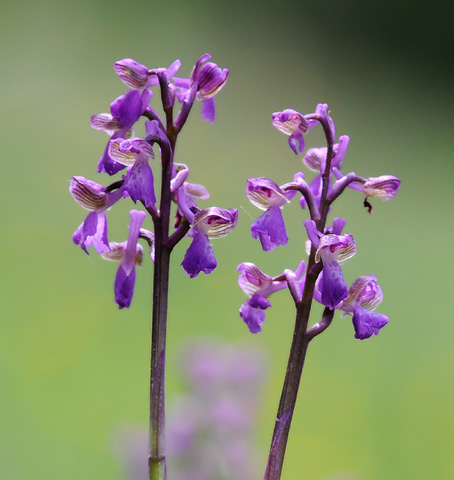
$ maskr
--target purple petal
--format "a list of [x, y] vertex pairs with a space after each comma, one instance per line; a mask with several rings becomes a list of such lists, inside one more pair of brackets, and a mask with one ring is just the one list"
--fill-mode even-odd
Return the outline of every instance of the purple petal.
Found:
[[297, 130], [291, 134], [289, 138], [289, 144], [295, 154], [301, 153], [304, 150], [305, 144], [304, 138], [302, 133], [298, 130]]
[[321, 298], [322, 304], [332, 309], [342, 300], [347, 297], [348, 293], [347, 283], [344, 280], [342, 270], [339, 264], [335, 261], [323, 262], [323, 272]]
[[213, 97], [205, 99], [202, 101], [202, 105], [201, 114], [205, 121], [209, 121], [210, 123], [214, 123], [215, 119], [215, 102]]
[[253, 238], [260, 238], [262, 246], [265, 251], [272, 251], [276, 246], [288, 244], [288, 238], [287, 236], [284, 222], [280, 208], [281, 207], [271, 207], [251, 225], [251, 230]]
[[75, 244], [80, 244], [81, 248], [88, 254], [87, 247], [95, 246], [97, 254], [100, 254], [109, 249], [109, 243], [107, 237], [107, 220], [104, 212], [91, 212], [86, 218], [84, 222], [73, 234], [73, 240]]
[[190, 246], [186, 252], [185, 256], [181, 265], [182, 265], [186, 273], [192, 278], [198, 275], [202, 271], [206, 274], [210, 273], [217, 267], [217, 262], [209, 240], [206, 235], [198, 233], [194, 238]]
[[101, 173], [102, 172], [106, 173], [111, 176], [114, 175], [121, 170], [125, 168], [125, 166], [117, 162], [111, 158], [108, 152], [109, 150], [109, 144], [108, 142], [106, 148], [103, 154], [99, 159], [97, 171]]
[[135, 279], [136, 276], [135, 269], [132, 269], [128, 275], [125, 271], [122, 264], [120, 265], [117, 271], [114, 290], [115, 292], [115, 302], [119, 305], [119, 309], [125, 308], [129, 308], [131, 303], [134, 291]]
[[387, 316], [382, 314], [367, 310], [359, 306], [355, 306], [353, 310], [354, 311], [353, 320], [353, 324], [355, 332], [355, 338], [363, 340], [370, 337], [374, 334], [376, 335], [380, 332], [378, 331], [387, 324], [389, 320]]
[[156, 203], [156, 199], [154, 189], [154, 179], [152, 170], [147, 160], [143, 161], [138, 161], [129, 169], [126, 177], [125, 188], [134, 202], [143, 201], [146, 207], [148, 208]]
[[254, 294], [250, 299], [243, 303], [240, 309], [240, 315], [241, 317], [248, 327], [251, 333], [257, 333], [261, 331], [261, 326], [265, 320], [265, 310], [271, 306], [271, 304], [266, 298], [256, 294]]

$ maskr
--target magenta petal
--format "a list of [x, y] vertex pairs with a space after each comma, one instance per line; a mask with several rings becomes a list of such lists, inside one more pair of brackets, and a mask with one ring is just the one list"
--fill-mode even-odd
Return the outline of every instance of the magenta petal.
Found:
[[240, 313], [241, 317], [248, 327], [251, 333], [257, 333], [261, 331], [261, 326], [265, 320], [265, 309], [271, 306], [270, 302], [264, 297], [254, 294], [250, 299], [243, 303], [240, 309]]
[[202, 105], [201, 114], [205, 121], [209, 121], [210, 123], [214, 123], [215, 119], [215, 102], [213, 97], [209, 98], [202, 101]]
[[389, 320], [387, 316], [382, 314], [367, 310], [364, 308], [359, 306], [355, 306], [353, 310], [354, 313], [353, 318], [353, 324], [355, 332], [355, 338], [362, 340], [368, 338], [374, 334], [376, 335], [380, 332], [378, 331], [387, 324]]
[[135, 269], [132, 269], [128, 276], [126, 273], [122, 265], [120, 265], [117, 271], [114, 288], [115, 294], [115, 302], [119, 305], [119, 309], [125, 308], [129, 308], [131, 303], [134, 291], [135, 279], [136, 276]]
[[342, 300], [346, 298], [348, 294], [348, 289], [344, 279], [341, 267], [336, 261], [323, 263], [323, 274], [321, 288], [322, 288], [321, 295], [321, 300], [322, 304], [332, 309]]
[[154, 189], [154, 179], [152, 170], [147, 160], [143, 161], [137, 161], [129, 170], [126, 179], [125, 188], [134, 202], [143, 201], [144, 205], [148, 208], [156, 203], [156, 199]]
[[265, 251], [272, 251], [277, 246], [284, 245], [288, 243], [285, 226], [280, 207], [277, 206], [271, 207], [251, 225], [251, 230], [253, 238], [260, 238], [262, 246]]
[[206, 235], [198, 233], [194, 238], [190, 246], [186, 252], [185, 256], [181, 265], [182, 265], [186, 273], [192, 278], [198, 275], [202, 271], [206, 274], [211, 273], [216, 268], [217, 263], [214, 252]]

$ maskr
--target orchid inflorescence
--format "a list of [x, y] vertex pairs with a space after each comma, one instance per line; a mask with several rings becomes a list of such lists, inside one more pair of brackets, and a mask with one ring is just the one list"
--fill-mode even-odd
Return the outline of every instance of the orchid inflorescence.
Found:
[[[169, 220], [171, 202], [176, 204], [173, 233], [163, 231], [162, 246], [171, 250], [185, 235], [193, 239], [183, 259], [182, 266], [191, 278], [202, 272], [209, 274], [216, 268], [217, 262], [209, 240], [227, 235], [237, 224], [237, 210], [214, 207], [200, 209], [196, 201], [208, 199], [210, 195], [204, 186], [187, 182], [189, 166], [173, 162], [176, 139], [187, 119], [195, 100], [203, 102], [201, 112], [204, 119], [213, 123], [215, 118], [215, 104], [214, 97], [226, 83], [229, 72], [208, 61], [211, 55], [205, 53], [196, 63], [189, 78], [180, 78], [175, 76], [180, 67], [180, 61], [176, 60], [167, 68], [150, 69], [132, 59], [124, 59], [115, 63], [114, 68], [120, 79], [130, 89], [111, 103], [109, 112], [91, 116], [91, 127], [108, 134], [110, 138], [98, 164], [98, 171], [113, 176], [119, 172], [126, 171], [121, 177], [106, 187], [81, 176], [72, 177], [69, 190], [76, 202], [90, 212], [73, 236], [73, 241], [87, 253], [92, 245], [104, 259], [120, 261], [115, 281], [115, 300], [120, 308], [129, 307], [133, 296], [135, 280], [135, 267], [143, 263], [143, 247], [137, 242], [142, 238], [148, 246], [153, 262], [155, 253], [156, 233], [143, 227], [148, 212], [155, 226], [165, 227]], [[121, 243], [109, 242], [106, 211], [121, 199], [128, 198], [143, 205], [144, 210], [131, 210], [128, 240]], [[149, 162], [155, 157], [155, 145], [160, 150], [162, 168], [161, 203], [158, 208], [155, 192], [155, 176]], [[153, 87], [159, 88], [164, 116], [160, 115], [150, 103], [153, 98]], [[145, 138], [134, 137], [134, 126], [141, 118], [145, 118]], [[182, 105], [174, 116], [175, 99]]]
[[[251, 203], [265, 212], [251, 224], [252, 237], [260, 240], [263, 250], [272, 251], [275, 247], [287, 244], [288, 240], [282, 210], [299, 192], [301, 208], [308, 210], [310, 219], [304, 222], [308, 236], [307, 249], [310, 256], [309, 270], [319, 271], [312, 297], [330, 310], [338, 309], [343, 315], [352, 314], [355, 338], [366, 339], [377, 332], [389, 322], [387, 316], [372, 311], [382, 302], [383, 294], [375, 276], [367, 275], [360, 277], [348, 289], [340, 265], [357, 253], [353, 235], [341, 233], [346, 222], [344, 218], [334, 218], [331, 226], [325, 227], [326, 218], [332, 204], [347, 187], [361, 192], [364, 196], [364, 204], [372, 213], [372, 207], [368, 199], [375, 197], [385, 200], [393, 198], [398, 192], [400, 180], [390, 175], [365, 179], [353, 173], [342, 174], [342, 165], [350, 139], [347, 135], [341, 136], [335, 144], [335, 125], [329, 114], [327, 104], [318, 104], [315, 113], [304, 115], [290, 108], [272, 115], [272, 123], [279, 130], [289, 136], [289, 145], [296, 155], [302, 153], [305, 145], [304, 134], [316, 125], [321, 124], [327, 140], [327, 147], [311, 148], [302, 156], [302, 163], [310, 170], [316, 172], [315, 178], [308, 185], [302, 172], [295, 173], [293, 181], [280, 186], [269, 178], [260, 177], [247, 180], [246, 194]], [[306, 281], [306, 265], [303, 260], [295, 271], [288, 269], [273, 278], [251, 263], [243, 263], [238, 266], [240, 287], [250, 298], [241, 306], [240, 314], [252, 333], [260, 332], [265, 318], [265, 310], [271, 306], [269, 296], [279, 290], [289, 288], [296, 303], [301, 303]], [[321, 327], [318, 323], [313, 328], [311, 335], [321, 333]]]
[[[329, 113], [327, 104], [318, 104], [314, 113], [304, 115], [292, 109], [272, 113], [272, 123], [277, 129], [289, 136], [288, 144], [295, 154], [301, 154], [305, 146], [304, 135], [318, 124], [322, 126], [327, 146], [309, 149], [302, 158], [303, 164], [317, 175], [307, 184], [304, 173], [299, 172], [294, 175], [293, 180], [283, 185], [279, 185], [271, 179], [262, 177], [247, 180], [246, 194], [252, 204], [265, 212], [251, 224], [252, 237], [260, 240], [263, 250], [270, 251], [279, 246], [286, 245], [288, 241], [282, 210], [299, 192], [301, 208], [308, 212], [309, 218], [303, 222], [309, 239], [305, 242], [308, 264], [302, 259], [295, 270], [287, 269], [277, 276], [271, 276], [261, 271], [255, 264], [247, 262], [239, 264], [239, 287], [250, 297], [240, 307], [240, 315], [252, 333], [259, 333], [265, 320], [265, 312], [271, 305], [269, 297], [278, 290], [289, 289], [296, 308], [295, 324], [286, 372], [280, 399], [264, 480], [280, 480], [289, 432], [298, 394], [300, 380], [309, 343], [331, 325], [336, 310], [342, 311], [342, 315], [352, 315], [355, 338], [363, 340], [377, 334], [388, 322], [388, 317], [373, 310], [382, 302], [383, 294], [375, 276], [365, 275], [358, 278], [349, 288], [345, 282], [341, 265], [356, 253], [356, 244], [352, 234], [341, 234], [346, 222], [344, 218], [336, 217], [327, 227], [327, 220], [332, 204], [348, 187], [363, 193], [363, 205], [372, 213], [372, 206], [368, 199], [375, 197], [385, 200], [393, 198], [398, 192], [400, 180], [392, 175], [364, 178], [353, 173], [343, 174], [342, 169], [350, 138], [346, 135], [340, 136], [336, 144], [335, 125]], [[321, 321], [310, 326], [309, 319], [313, 300], [322, 304], [324, 308]]]

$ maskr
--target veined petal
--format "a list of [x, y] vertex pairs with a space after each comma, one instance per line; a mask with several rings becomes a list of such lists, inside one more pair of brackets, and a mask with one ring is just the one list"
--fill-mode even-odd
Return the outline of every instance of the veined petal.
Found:
[[295, 131], [299, 131], [304, 134], [308, 129], [309, 124], [306, 118], [300, 113], [292, 109], [287, 109], [281, 112], [276, 112], [272, 114], [272, 120], [273, 126], [283, 133], [287, 135], [292, 135]]
[[91, 127], [96, 130], [104, 132], [111, 136], [112, 136], [114, 132], [122, 129], [123, 127], [120, 126], [117, 118], [114, 118], [111, 114], [105, 113], [97, 114], [91, 117]]
[[262, 210], [266, 210], [270, 207], [278, 206], [279, 207], [289, 202], [284, 191], [271, 179], [264, 177], [258, 177], [247, 180], [246, 194], [251, 203]]
[[101, 185], [93, 181], [88, 180], [81, 176], [76, 176], [71, 179], [69, 190], [72, 196], [77, 203], [84, 208], [91, 211], [101, 210], [106, 204], [106, 197], [105, 188]]
[[108, 149], [108, 154], [112, 159], [121, 164], [125, 166], [133, 166], [137, 159], [137, 156], [133, 152], [129, 151], [121, 151], [120, 146], [125, 139], [119, 138], [118, 139], [114, 139], [109, 142]]
[[384, 201], [390, 200], [396, 196], [399, 190], [400, 185], [401, 181], [397, 177], [390, 175], [385, 175], [378, 177], [370, 177], [363, 186], [363, 190], [364, 194], [368, 197], [375, 197], [379, 198]]
[[324, 262], [327, 261], [334, 260], [341, 264], [356, 254], [356, 245], [353, 236], [348, 234], [346, 235], [327, 234], [322, 236], [319, 242], [316, 253], [316, 261], [318, 262], [321, 257]]
[[366, 275], [358, 278], [351, 286], [347, 296], [339, 308], [346, 311], [357, 305], [372, 311], [383, 301], [383, 293], [381, 288], [377, 283], [377, 278], [372, 275]]
[[257, 292], [265, 289], [269, 289], [273, 283], [272, 277], [266, 274], [259, 269], [254, 263], [245, 262], [240, 264], [236, 269], [241, 272], [238, 279], [238, 283], [240, 287], [248, 296], [252, 297]]
[[205, 200], [210, 198], [210, 195], [208, 191], [203, 185], [199, 184], [195, 184], [187, 182], [184, 182], [183, 186], [186, 194], [191, 195], [195, 198], [199, 198], [200, 199]]
[[238, 210], [234, 209], [228, 209], [228, 210], [216, 207], [211, 207], [196, 213], [193, 222], [193, 226], [198, 232], [206, 235], [210, 238], [221, 238], [227, 235], [235, 228], [238, 217]]
[[148, 68], [145, 66], [130, 58], [125, 58], [125, 59], [115, 62], [114, 69], [120, 78], [122, 82], [130, 88], [139, 90], [143, 89], [146, 85], [148, 80]]

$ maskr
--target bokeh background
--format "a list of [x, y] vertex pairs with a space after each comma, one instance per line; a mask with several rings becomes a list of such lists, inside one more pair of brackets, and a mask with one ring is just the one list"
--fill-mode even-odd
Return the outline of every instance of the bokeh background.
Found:
[[[236, 284], [236, 264], [250, 260], [272, 275], [296, 266], [304, 254], [303, 216], [295, 204], [284, 212], [291, 240], [287, 246], [265, 254], [248, 234], [251, 221], [259, 214], [244, 196], [245, 178], [266, 175], [283, 184], [301, 169], [301, 161], [288, 149], [287, 138], [271, 127], [270, 113], [287, 108], [311, 113], [318, 102], [328, 102], [339, 133], [352, 136], [344, 167], [366, 177], [392, 173], [403, 180], [400, 195], [390, 203], [374, 202], [374, 215], [366, 215], [360, 196], [349, 190], [337, 204], [334, 213], [348, 218], [347, 231], [355, 236], [359, 252], [343, 269], [349, 283], [361, 274], [376, 274], [386, 296], [379, 310], [392, 320], [379, 336], [362, 342], [355, 340], [350, 320], [336, 316], [333, 326], [311, 345], [288, 449], [284, 476], [285, 480], [326, 480], [344, 475], [365, 480], [450, 479], [454, 473], [453, 438], [453, 381], [452, 260], [453, 92], [450, 71], [453, 55], [450, 34], [453, 3], [398, 0], [379, 2], [333, 1], [156, 1], [19, 1], [3, 3], [0, 21], [2, 174], [1, 194], [0, 473], [1, 480], [45, 480], [125, 479], [122, 465], [112, 448], [119, 425], [146, 426], [147, 412], [151, 264], [146, 262], [138, 276], [134, 301], [129, 311], [119, 311], [113, 301], [113, 282], [116, 265], [85, 254], [71, 243], [71, 235], [85, 215], [68, 194], [70, 176], [82, 175], [106, 184], [109, 180], [94, 171], [108, 137], [89, 128], [90, 115], [107, 111], [111, 101], [126, 90], [111, 68], [114, 61], [130, 56], [150, 67], [168, 66], [176, 57], [182, 61], [181, 75], [188, 75], [197, 57], [208, 51], [219, 65], [231, 69], [228, 84], [217, 98], [216, 124], [204, 123], [196, 108], [180, 139], [176, 159], [191, 166], [191, 181], [204, 184], [213, 195], [208, 205], [240, 208], [240, 222], [234, 234], [214, 244], [220, 267], [211, 275], [188, 279], [179, 266], [185, 247], [177, 248], [173, 260], [167, 372], [169, 403], [184, 390], [175, 358], [186, 340], [204, 337], [266, 352], [268, 376], [256, 407], [259, 420], [254, 441], [264, 466], [290, 343], [293, 321], [292, 301], [285, 292], [274, 296], [262, 334], [251, 336], [237, 312], [245, 297]], [[129, 203], [110, 211], [110, 239], [121, 241], [126, 238]], [[306, 144], [319, 147], [321, 134], [311, 131]]]

